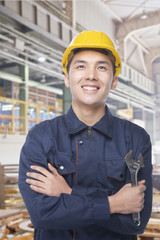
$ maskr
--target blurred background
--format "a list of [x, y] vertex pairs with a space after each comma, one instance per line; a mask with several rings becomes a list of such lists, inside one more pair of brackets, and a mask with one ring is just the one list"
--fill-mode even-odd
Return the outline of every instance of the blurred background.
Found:
[[46, 0], [0, 0], [0, 239], [33, 239], [33, 228], [18, 189], [18, 167], [20, 150], [31, 127], [44, 120], [54, 118], [66, 112], [71, 104], [71, 98], [70, 91], [64, 87], [64, 75], [61, 66], [62, 55], [72, 38], [78, 33], [84, 30], [90, 30], [103, 31], [112, 38], [122, 59], [122, 67], [117, 89], [111, 92], [107, 100], [107, 104], [114, 115], [131, 121], [145, 128], [151, 137], [153, 152], [152, 156], [153, 170], [153, 200], [152, 215], [145, 233], [138, 238], [160, 240], [160, 0], [66, 0], [62, 1]]

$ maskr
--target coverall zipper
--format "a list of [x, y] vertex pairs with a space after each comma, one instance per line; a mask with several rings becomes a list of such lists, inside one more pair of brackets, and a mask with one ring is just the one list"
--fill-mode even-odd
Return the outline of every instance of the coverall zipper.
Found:
[[87, 138], [90, 139], [91, 139], [92, 135], [92, 130], [90, 126], [89, 126], [87, 130]]
[[[78, 159], [78, 141], [76, 141], [76, 185], [77, 183], [77, 173]], [[75, 230], [73, 230], [73, 240], [75, 240], [75, 234], [76, 236], [75, 231]]]

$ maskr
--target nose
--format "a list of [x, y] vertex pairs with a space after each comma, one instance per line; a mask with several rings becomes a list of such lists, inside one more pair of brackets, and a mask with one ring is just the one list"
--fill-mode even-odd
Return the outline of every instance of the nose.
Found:
[[96, 71], [93, 67], [93, 69], [88, 69], [86, 73], [86, 80], [97, 81], [97, 76]]

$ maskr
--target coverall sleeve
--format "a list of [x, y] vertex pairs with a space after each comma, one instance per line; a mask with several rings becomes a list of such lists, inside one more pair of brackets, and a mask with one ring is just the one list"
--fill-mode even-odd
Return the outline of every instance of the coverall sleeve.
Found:
[[89, 189], [89, 190], [79, 187], [77, 191], [77, 187], [73, 188], [72, 194], [62, 194], [58, 197], [49, 196], [37, 193], [31, 190], [29, 184], [26, 183], [26, 173], [30, 171], [30, 166], [34, 164], [47, 168], [47, 157], [42, 144], [40, 133], [34, 127], [29, 133], [27, 137], [26, 141], [21, 151], [20, 157], [19, 176], [19, 188], [27, 208], [30, 215], [31, 220], [33, 224], [36, 228], [49, 229], [59, 229], [63, 230], [80, 228], [84, 227], [101, 222], [107, 223], [108, 218], [110, 217], [108, 200], [107, 196], [105, 192], [94, 188]]
[[[151, 153], [151, 144], [149, 136], [143, 129], [139, 140], [137, 150], [136, 148], [134, 159], [137, 159], [140, 152], [142, 154], [144, 161], [144, 168], [141, 168], [138, 176], [139, 176], [138, 180], [142, 180], [145, 179], [146, 183], [145, 182], [146, 187], [145, 196], [144, 208], [141, 212], [140, 214], [141, 218], [141, 222], [140, 226], [136, 226], [132, 218], [132, 214], [125, 215], [121, 214], [112, 214], [110, 217], [109, 222], [108, 220], [106, 225], [102, 221], [101, 226], [111, 231], [119, 233], [125, 235], [135, 235], [143, 233], [149, 220], [151, 214], [152, 206], [152, 174]], [[127, 174], [127, 181], [130, 182], [130, 173], [128, 169]]]

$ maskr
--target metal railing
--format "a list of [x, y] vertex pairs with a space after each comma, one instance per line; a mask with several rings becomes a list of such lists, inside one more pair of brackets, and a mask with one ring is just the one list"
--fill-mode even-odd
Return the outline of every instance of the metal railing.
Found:
[[150, 79], [146, 77], [142, 74], [137, 71], [128, 65], [123, 62], [122, 63], [122, 68], [120, 76], [124, 81], [131, 82], [133, 86], [137, 87], [137, 88], [142, 90], [150, 94], [154, 94], [155, 90], [155, 83]]
[[55, 106], [49, 106], [35, 103], [31, 102], [27, 102], [15, 99], [0, 97], [0, 134], [4, 135], [4, 137], [8, 134], [27, 134], [28, 130], [37, 123], [41, 122], [42, 121], [53, 118], [61, 114], [63, 109], [62, 104], [62, 100], [60, 99], [56, 99], [56, 103]]

